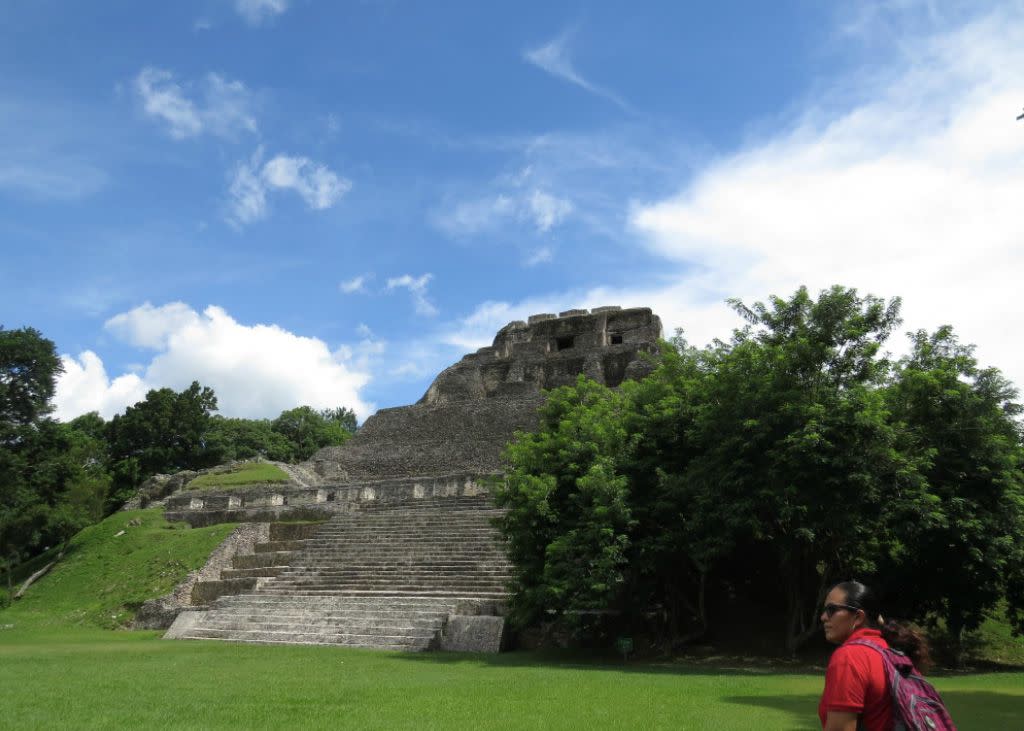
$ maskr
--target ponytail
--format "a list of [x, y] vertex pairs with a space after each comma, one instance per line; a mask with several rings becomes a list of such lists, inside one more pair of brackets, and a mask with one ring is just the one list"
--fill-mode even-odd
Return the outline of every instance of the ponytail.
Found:
[[927, 673], [933, 665], [928, 641], [923, 635], [910, 626], [890, 619], [881, 623], [879, 627], [882, 636], [890, 646], [904, 653], [913, 663], [916, 669], [922, 673]]

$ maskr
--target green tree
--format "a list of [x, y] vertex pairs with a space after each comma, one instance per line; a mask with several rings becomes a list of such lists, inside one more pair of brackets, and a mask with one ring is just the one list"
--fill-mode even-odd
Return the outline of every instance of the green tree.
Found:
[[8, 441], [14, 438], [14, 429], [29, 425], [52, 410], [50, 402], [55, 392], [56, 378], [64, 371], [53, 342], [43, 337], [39, 331], [29, 327], [13, 330], [6, 330], [0, 325], [0, 440]]
[[622, 416], [622, 395], [581, 376], [575, 385], [552, 390], [540, 413], [541, 428], [533, 434], [522, 434], [505, 450], [509, 468], [505, 481], [496, 488], [495, 502], [508, 510], [500, 521], [514, 566], [514, 591], [511, 608], [516, 623], [529, 624], [548, 613], [600, 609], [614, 603], [624, 590], [631, 519], [628, 505], [626, 480], [615, 469], [622, 452], [630, 447]]
[[258, 457], [275, 461], [289, 462], [295, 460], [295, 447], [286, 436], [273, 430], [271, 421], [267, 419], [255, 419], [229, 418], [215, 415], [210, 420], [206, 438], [206, 447], [214, 456], [217, 463]]
[[[293, 448], [293, 459], [297, 461], [308, 459], [320, 448], [344, 444], [352, 435], [352, 431], [347, 427], [347, 420], [331, 418], [327, 415], [308, 406], [301, 406], [284, 412], [271, 423], [272, 430], [288, 439]], [[337, 413], [332, 411], [327, 414]]]
[[349, 432], [354, 434], [357, 430], [358, 426], [357, 417], [354, 411], [346, 407], [337, 407], [335, 408], [323, 409], [320, 413], [326, 420], [337, 423], [344, 429]]
[[[906, 431], [910, 449], [918, 455], [935, 518], [923, 524], [911, 524], [904, 539], [908, 546], [888, 572], [907, 612], [915, 612], [921, 620], [926, 612], [942, 619], [959, 650], [965, 632], [977, 628], [984, 617], [1002, 598], [1020, 596], [1023, 587], [1013, 585], [1024, 575], [1021, 549], [1024, 544], [1024, 457], [1017, 390], [995, 369], [978, 367], [973, 347], [960, 344], [951, 327], [945, 326], [930, 334], [922, 330], [910, 334], [912, 352], [900, 361], [897, 374], [886, 392], [889, 410]], [[1019, 612], [1024, 605], [1011, 601], [1011, 615], [1020, 630], [1024, 628]]]
[[840, 576], [870, 574], [898, 540], [889, 518], [920, 490], [914, 469], [897, 449], [898, 435], [890, 424], [880, 386], [888, 373], [888, 362], [878, 357], [879, 349], [899, 321], [899, 301], [859, 296], [856, 290], [835, 287], [812, 299], [803, 287], [788, 301], [777, 297], [750, 307], [732, 300], [733, 307], [750, 325], [736, 332], [730, 344], [720, 346], [692, 433], [699, 452], [686, 476], [717, 492], [723, 525], [746, 536], [776, 559], [786, 612], [786, 647], [792, 652], [816, 632], [818, 608], [828, 584]]
[[123, 415], [115, 415], [105, 428], [110, 451], [111, 469], [114, 482], [108, 507], [113, 507], [127, 499], [143, 480], [155, 474], [207, 467], [215, 463], [217, 457], [207, 449], [205, 438], [209, 427], [210, 413], [217, 410], [217, 401], [213, 390], [194, 382], [179, 394], [168, 387], [149, 391], [144, 401], [127, 408]]

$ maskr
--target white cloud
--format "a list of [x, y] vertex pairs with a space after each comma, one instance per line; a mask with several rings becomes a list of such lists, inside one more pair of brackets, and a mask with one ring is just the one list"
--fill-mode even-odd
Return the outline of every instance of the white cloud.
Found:
[[294, 190], [312, 210], [324, 210], [336, 204], [352, 187], [351, 181], [338, 175], [323, 165], [304, 157], [277, 156], [262, 164], [263, 150], [260, 146], [249, 161], [238, 164], [234, 171], [229, 188], [229, 222], [237, 227], [265, 217], [268, 211], [267, 194], [279, 190]]
[[257, 26], [285, 12], [289, 4], [288, 0], [235, 0], [234, 6], [239, 15], [250, 25]]
[[229, 187], [230, 209], [228, 220], [236, 226], [247, 224], [264, 217], [267, 211], [266, 189], [259, 173], [260, 158], [262, 152], [262, 148], [253, 155], [250, 161], [240, 163], [236, 168]]
[[529, 214], [537, 229], [542, 232], [546, 232], [563, 221], [573, 210], [573, 206], [570, 201], [556, 197], [540, 190], [533, 190], [528, 199]]
[[[1024, 385], [1024, 356], [1013, 326], [1024, 318], [1024, 301], [1016, 296], [1024, 263], [1024, 219], [1018, 212], [1024, 196], [1024, 130], [1017, 121], [1024, 84], [1024, 16], [1006, 10], [948, 32], [906, 41], [905, 64], [888, 68], [882, 78], [868, 71], [854, 79], [834, 80], [838, 88], [857, 87], [857, 102], [833, 98], [809, 102], [795, 125], [720, 158], [693, 174], [686, 170], [678, 195], [633, 205], [630, 231], [665, 264], [645, 282], [556, 293], [519, 302], [488, 302], [450, 328], [444, 341], [467, 349], [487, 343], [505, 322], [539, 312], [610, 304], [651, 306], [663, 319], [667, 334], [682, 326], [691, 341], [702, 345], [742, 324], [722, 302], [733, 295], [750, 302], [775, 294], [787, 296], [804, 283], [813, 293], [837, 283], [882, 296], [903, 296], [904, 331], [953, 324], [965, 342], [977, 343], [980, 362], [1002, 368], [1017, 384]], [[904, 348], [903, 337], [894, 337], [888, 345], [897, 352]]]
[[568, 46], [570, 34], [566, 32], [541, 46], [525, 51], [523, 55], [525, 60], [557, 78], [575, 85], [593, 94], [604, 98], [627, 110], [630, 108], [623, 99], [616, 94], [585, 79], [575, 68], [570, 57]]
[[359, 275], [351, 279], [344, 281], [339, 284], [339, 290], [346, 294], [350, 294], [364, 292], [366, 291], [366, 283], [369, 278], [369, 275]]
[[167, 71], [148, 67], [140, 71], [135, 80], [135, 88], [142, 100], [145, 114], [160, 119], [168, 125], [171, 136], [177, 139], [199, 135], [202, 130], [202, 121], [194, 103], [186, 97], [183, 88], [173, 81], [173, 75]]
[[505, 195], [497, 195], [491, 197], [459, 202], [452, 209], [437, 216], [436, 222], [445, 232], [457, 236], [470, 236], [490, 230], [515, 213], [516, 207], [511, 198]]
[[551, 247], [543, 246], [530, 253], [524, 263], [529, 267], [548, 262], [552, 260], [554, 253]]
[[202, 322], [199, 314], [181, 301], [157, 307], [147, 302], [131, 310], [114, 316], [106, 321], [105, 328], [121, 340], [137, 347], [155, 350], [164, 350], [168, 348], [170, 337], [192, 328], [201, 327]]
[[536, 232], [543, 234], [564, 222], [574, 209], [572, 202], [567, 199], [557, 197], [543, 190], [535, 188], [529, 191], [514, 190], [492, 196], [459, 202], [452, 208], [437, 215], [434, 222], [450, 236], [467, 237], [490, 232], [508, 225], [509, 220], [523, 221], [533, 226]]
[[362, 419], [374, 409], [359, 396], [370, 377], [343, 349], [333, 354], [321, 339], [300, 336], [274, 325], [242, 325], [221, 308], [212, 305], [200, 313], [179, 302], [156, 307], [146, 304], [107, 320], [107, 330], [130, 344], [158, 351], [141, 374], [125, 374], [111, 380], [97, 354], [87, 350], [77, 357], [63, 356], [66, 373], [59, 379], [55, 400], [58, 418], [68, 419], [93, 409], [108, 418], [143, 398], [149, 389], [167, 387], [181, 390], [194, 380], [215, 389], [221, 414], [253, 418], [275, 416], [285, 409], [304, 404], [319, 408], [342, 406], [352, 407]]
[[950, 33], [911, 42], [909, 65], [871, 90], [868, 101], [836, 114], [813, 106], [794, 129], [717, 162], [703, 172], [675, 198], [635, 206], [632, 221], [653, 252], [696, 269], [691, 278], [719, 296], [764, 297], [770, 293], [788, 293], [804, 282], [814, 291], [839, 282], [884, 296], [903, 295], [906, 326], [916, 328], [952, 323], [966, 341], [978, 343], [981, 358], [1015, 372], [1015, 380], [1022, 384], [1022, 355], [1009, 324], [1024, 318], [1024, 304], [1015, 295], [1024, 266], [1024, 219], [1018, 213], [1024, 193], [1020, 164], [1024, 159], [1024, 135], [1013, 119], [1024, 83], [1024, 19], [1018, 14], [996, 14]]
[[332, 206], [351, 189], [352, 185], [350, 181], [339, 176], [323, 165], [314, 162], [304, 157], [291, 157], [279, 155], [265, 163], [262, 173], [264, 180], [269, 187], [280, 189], [290, 189], [296, 191], [312, 210], [322, 210]]
[[241, 81], [230, 80], [218, 73], [208, 73], [197, 83], [179, 83], [170, 71], [147, 66], [139, 72], [134, 81], [134, 89], [140, 99], [145, 114], [163, 123], [173, 139], [186, 139], [206, 133], [230, 140], [236, 139], [240, 132], [257, 133], [257, 126], [253, 110], [255, 97]]
[[416, 313], [425, 316], [434, 316], [438, 314], [438, 309], [427, 299], [427, 285], [432, 278], [432, 274], [426, 273], [417, 278], [407, 274], [387, 280], [386, 289], [390, 291], [399, 288], [408, 289], [411, 294]]
[[77, 358], [67, 355], [60, 356], [65, 371], [58, 379], [54, 400], [56, 418], [66, 421], [91, 411], [98, 411], [104, 418], [108, 418], [143, 399], [149, 389], [138, 375], [131, 373], [125, 374], [111, 380], [108, 376], [101, 359], [93, 351], [85, 350]]

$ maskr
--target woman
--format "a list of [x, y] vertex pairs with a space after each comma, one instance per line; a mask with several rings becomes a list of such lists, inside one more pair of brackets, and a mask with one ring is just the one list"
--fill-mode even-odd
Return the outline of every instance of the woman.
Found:
[[885, 621], [881, 615], [879, 602], [874, 592], [856, 580], [836, 584], [827, 595], [821, 617], [826, 640], [841, 646], [833, 652], [826, 673], [825, 687], [819, 706], [819, 715], [824, 731], [890, 731], [893, 727], [892, 699], [888, 689], [885, 667], [880, 653], [869, 647], [849, 643], [854, 640], [866, 641], [883, 648], [893, 647], [905, 653], [919, 671], [927, 670], [931, 663], [926, 640], [908, 627], [893, 621]]

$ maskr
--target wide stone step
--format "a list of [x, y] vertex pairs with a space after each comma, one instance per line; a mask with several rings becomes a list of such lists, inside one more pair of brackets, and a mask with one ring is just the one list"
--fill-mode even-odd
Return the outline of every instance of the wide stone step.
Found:
[[283, 566], [262, 566], [264, 567], [225, 569], [221, 569], [221, 580], [254, 577], [276, 577], [283, 573], [288, 567]]
[[292, 551], [277, 551], [275, 552], [264, 552], [256, 554], [242, 555], [237, 555], [232, 558], [232, 565], [234, 569], [257, 568], [267, 566], [287, 566], [292, 559], [296, 556], [298, 552]]
[[254, 620], [248, 617], [228, 617], [221, 616], [207, 618], [201, 625], [204, 629], [221, 629], [251, 631], [289, 632], [300, 633], [335, 633], [381, 635], [425, 635], [435, 632], [441, 628], [445, 618], [419, 619], [377, 619], [367, 618], [360, 620], [349, 618], [339, 621], [327, 621], [313, 617], [291, 621], [268, 621]]
[[450, 607], [444, 611], [383, 610], [364, 609], [338, 610], [317, 610], [311, 607], [287, 607], [278, 611], [265, 604], [241, 605], [209, 612], [209, 617], [203, 621], [217, 621], [221, 618], [257, 622], [329, 623], [380, 621], [393, 623], [414, 622], [441, 622], [448, 616]]
[[254, 553], [264, 553], [284, 551], [295, 551], [300, 550], [307, 545], [308, 540], [303, 540], [271, 541], [264, 543], [258, 543], [253, 546]]
[[342, 581], [320, 582], [279, 582], [265, 586], [262, 590], [278, 592], [285, 591], [303, 592], [312, 591], [329, 591], [344, 592], [350, 590], [375, 590], [384, 591], [391, 589], [397, 592], [457, 591], [466, 592], [504, 592], [507, 586], [506, 582], [440, 581], [407, 581], [398, 582]]
[[371, 599], [358, 597], [336, 597], [324, 599], [300, 596], [286, 597], [271, 596], [262, 593], [249, 593], [223, 597], [217, 602], [216, 607], [252, 602], [272, 604], [282, 606], [291, 603], [305, 607], [310, 606], [342, 608], [383, 608], [394, 609], [417, 608], [425, 611], [429, 608], [436, 608], [436, 611], [446, 611], [453, 606], [449, 601], [426, 600], [397, 596], [380, 595]]
[[357, 568], [373, 570], [400, 569], [404, 567], [427, 568], [434, 568], [440, 570], [473, 570], [477, 568], [483, 568], [499, 570], [506, 569], [511, 569], [512, 565], [505, 559], [494, 560], [456, 559], [441, 561], [434, 561], [418, 560], [414, 558], [403, 560], [385, 560], [369, 559], [356, 563], [348, 561], [336, 563], [313, 564], [305, 562], [293, 564], [292, 570], [305, 570], [309, 571]]
[[500, 534], [492, 529], [482, 528], [470, 528], [455, 530], [444, 527], [433, 529], [420, 528], [411, 530], [402, 528], [373, 530], [362, 529], [354, 530], [325, 531], [310, 539], [305, 539], [314, 545], [325, 540], [358, 539], [367, 539], [371, 540], [413, 538], [422, 539], [449, 538], [492, 538], [498, 541], [502, 538]]
[[408, 597], [467, 599], [485, 599], [504, 600], [508, 599], [508, 591], [486, 591], [471, 589], [440, 589], [436, 588], [417, 590], [396, 589], [392, 587], [377, 589], [308, 589], [295, 587], [283, 588], [268, 587], [260, 590], [263, 594], [270, 595], [274, 594], [286, 597], [308, 596], [313, 597], [393, 597], [397, 596]]
[[378, 516], [361, 516], [348, 519], [334, 519], [321, 525], [314, 534], [337, 529], [357, 528], [366, 526], [427, 528], [439, 525], [495, 528], [495, 522], [503, 517], [501, 514], [492, 514], [470, 513], [466, 512], [460, 515], [440, 514], [436, 515]]
[[319, 578], [323, 579], [348, 578], [367, 576], [372, 577], [377, 576], [385, 578], [409, 576], [449, 578], [461, 576], [479, 578], [490, 577], [499, 578], [513, 574], [507, 567], [497, 566], [451, 567], [442, 569], [432, 565], [418, 566], [414, 565], [392, 566], [364, 566], [360, 564], [340, 564], [336, 566], [314, 568], [306, 567], [271, 567], [263, 569], [253, 569], [253, 571], [266, 570], [280, 571], [277, 575], [280, 579], [307, 579]]
[[425, 649], [434, 638], [434, 634], [391, 635], [331, 633], [271, 632], [232, 630], [212, 628], [195, 628], [184, 634], [182, 639], [216, 639], [245, 642], [336, 645], [358, 647], [405, 649]]

